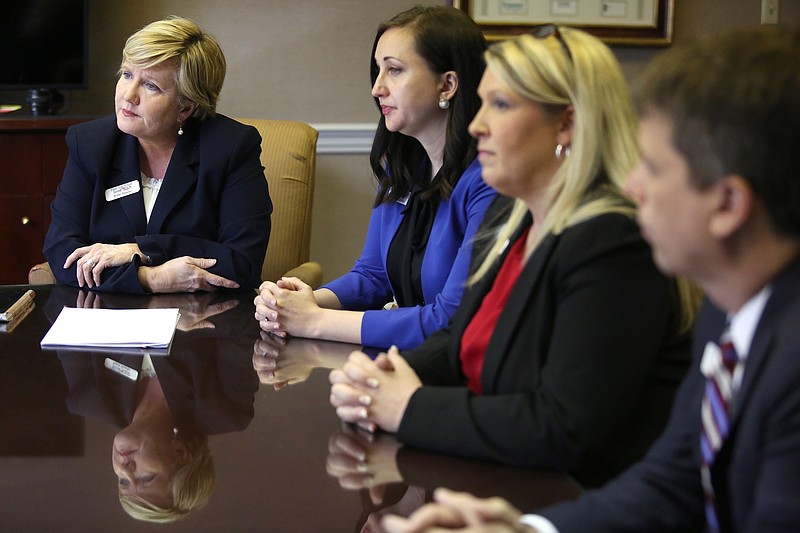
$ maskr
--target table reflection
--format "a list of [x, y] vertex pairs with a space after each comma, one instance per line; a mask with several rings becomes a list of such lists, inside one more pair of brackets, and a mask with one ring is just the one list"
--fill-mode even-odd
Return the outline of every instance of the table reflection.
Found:
[[314, 369], [319, 368], [328, 370], [342, 367], [351, 351], [361, 349], [356, 345], [331, 341], [301, 338], [292, 338], [288, 339], [261, 331], [259, 340], [254, 344], [253, 353], [253, 365], [261, 383], [273, 386], [276, 391], [288, 385], [292, 385], [306, 381]]
[[326, 468], [327, 473], [337, 479], [343, 489], [360, 491], [362, 497], [363, 511], [355, 531], [368, 532], [379, 532], [382, 515], [389, 513], [407, 516], [432, 498], [432, 491], [426, 491], [424, 487], [411, 486], [405, 483], [397, 465], [397, 454], [402, 446], [394, 436], [382, 433], [374, 434], [355, 427], [349, 424], [343, 424], [341, 429], [333, 434], [329, 440]]
[[[406, 515], [431, 498], [432, 490], [441, 485], [485, 496], [501, 495], [527, 511], [578, 494], [578, 486], [562, 473], [528, 471], [402, 447], [392, 434], [364, 432], [340, 422], [329, 402], [329, 369], [341, 366], [356, 345], [304, 339], [277, 339], [263, 334], [253, 318], [252, 292], [169, 295], [121, 295], [90, 292], [63, 286], [37, 286], [36, 307], [11, 333], [0, 334], [0, 478], [12, 498], [0, 499], [3, 529], [13, 531], [45, 530], [282, 531], [377, 531], [378, 520], [386, 511]], [[64, 305], [111, 308], [178, 307], [182, 317], [168, 356], [151, 356], [154, 375], [141, 380], [143, 357], [108, 351], [43, 351], [38, 344]], [[137, 371], [135, 380], [109, 368], [109, 361]], [[177, 513], [183, 518], [164, 526], [131, 519], [172, 520]], [[141, 510], [124, 503], [130, 494], [138, 497]]]
[[[215, 484], [216, 472], [208, 436], [245, 430], [254, 416], [254, 400], [258, 385], [257, 377], [242, 351], [231, 350], [230, 338], [225, 342], [216, 342], [216, 336], [225, 332], [225, 312], [240, 305], [239, 298], [218, 296], [206, 293], [190, 298], [174, 295], [150, 297], [139, 302], [139, 307], [178, 307], [181, 314], [176, 333], [191, 332], [169, 356], [127, 355], [109, 350], [98, 352], [90, 351], [56, 350], [68, 384], [66, 403], [70, 412], [102, 421], [118, 429], [112, 444], [112, 466], [118, 480], [117, 486], [121, 507], [132, 517], [143, 521], [163, 523], [179, 520], [208, 503]], [[75, 299], [65, 291], [53, 291], [45, 307], [55, 320], [54, 311], [73, 301], [76, 307], [117, 307], [113, 296], [80, 291]], [[203, 356], [199, 357], [192, 345], [203, 344]], [[214, 330], [215, 338], [210, 340], [201, 330]]]

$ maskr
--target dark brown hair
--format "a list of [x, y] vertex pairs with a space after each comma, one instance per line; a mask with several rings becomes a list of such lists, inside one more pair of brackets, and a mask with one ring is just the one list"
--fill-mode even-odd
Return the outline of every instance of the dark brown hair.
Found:
[[[387, 130], [384, 116], [380, 118], [370, 154], [370, 163], [379, 185], [375, 206], [404, 197], [415, 184], [423, 190], [426, 197], [437, 196], [448, 198], [459, 178], [476, 156], [476, 144], [468, 132], [468, 126], [480, 107], [477, 90], [485, 65], [482, 55], [487, 45], [482, 33], [472, 19], [460, 10], [451, 7], [435, 6], [429, 7], [417, 6], [397, 15], [379, 26], [373, 45], [370, 66], [371, 81], [373, 86], [380, 72], [374, 56], [380, 37], [390, 28], [409, 28], [415, 36], [415, 50], [428, 64], [434, 73], [455, 71], [458, 77], [458, 90], [452, 101], [446, 135], [443, 163], [439, 179], [429, 183], [430, 162], [422, 145], [414, 138]], [[375, 103], [380, 108], [378, 98]]]

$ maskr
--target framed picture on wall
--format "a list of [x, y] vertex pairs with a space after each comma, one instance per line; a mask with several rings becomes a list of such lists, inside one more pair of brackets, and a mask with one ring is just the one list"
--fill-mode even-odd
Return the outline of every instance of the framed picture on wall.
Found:
[[672, 41], [674, 0], [450, 0], [451, 5], [465, 12], [472, 17], [482, 30], [489, 41], [499, 40], [529, 31], [531, 27], [545, 23], [554, 23], [579, 28], [601, 38], [606, 44], [628, 46], [668, 46]]

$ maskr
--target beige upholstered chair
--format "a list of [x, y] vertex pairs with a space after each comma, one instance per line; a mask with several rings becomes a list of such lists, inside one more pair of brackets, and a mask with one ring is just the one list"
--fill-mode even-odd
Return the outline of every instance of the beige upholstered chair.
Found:
[[322, 267], [317, 262], [309, 262], [312, 212], [315, 178], [317, 131], [307, 124], [294, 121], [240, 118], [240, 122], [256, 127], [262, 138], [262, 149], [261, 160], [264, 165], [273, 206], [271, 234], [266, 256], [262, 269], [262, 280], [274, 281], [283, 276], [296, 276], [315, 288], [321, 284], [323, 275]]
[[[321, 284], [323, 275], [322, 268], [318, 263], [309, 261], [311, 222], [315, 176], [317, 131], [307, 124], [294, 121], [240, 118], [240, 122], [254, 126], [262, 136], [262, 149], [261, 160], [264, 165], [273, 206], [271, 235], [265, 260], [262, 267], [261, 280], [275, 280], [283, 276], [296, 276], [315, 288]], [[48, 263], [39, 263], [29, 271], [29, 284], [51, 284], [56, 282]]]

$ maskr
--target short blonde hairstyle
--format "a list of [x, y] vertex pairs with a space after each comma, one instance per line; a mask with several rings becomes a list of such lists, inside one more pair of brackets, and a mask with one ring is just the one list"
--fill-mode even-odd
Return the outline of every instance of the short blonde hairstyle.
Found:
[[169, 508], [162, 508], [134, 495], [120, 495], [120, 504], [129, 516], [138, 520], [155, 523], [169, 523], [184, 519], [194, 510], [202, 508], [208, 504], [215, 484], [216, 474], [213, 458], [209, 449], [207, 436], [198, 436], [186, 442], [192, 453], [189, 461], [177, 469], [170, 483], [170, 487], [173, 498], [173, 506]]
[[[571, 225], [607, 212], [621, 212], [634, 217], [635, 211], [621, 196], [621, 185], [637, 162], [636, 117], [628, 87], [617, 61], [610, 49], [598, 39], [582, 31], [566, 27], [558, 27], [559, 34], [541, 38], [528, 34], [493, 44], [486, 53], [487, 68], [520, 95], [541, 105], [546, 112], [557, 113], [573, 106], [573, 134], [570, 152], [555, 175], [549, 189], [550, 211], [541, 224], [539, 241], [550, 233], [558, 234]], [[520, 224], [528, 210], [521, 200], [517, 200], [506, 223], [500, 230], [483, 263], [469, 281], [473, 283], [486, 274], [506, 241]]]
[[163, 20], [150, 23], [129, 37], [122, 52], [122, 60], [140, 68], [150, 68], [168, 61], [174, 61], [177, 66], [175, 80], [178, 93], [178, 105], [183, 106], [194, 102], [198, 107], [193, 116], [201, 120], [215, 116], [217, 102], [223, 85], [226, 73], [226, 61], [220, 45], [214, 37], [204, 32], [194, 21], [184, 18], [171, 16]]

